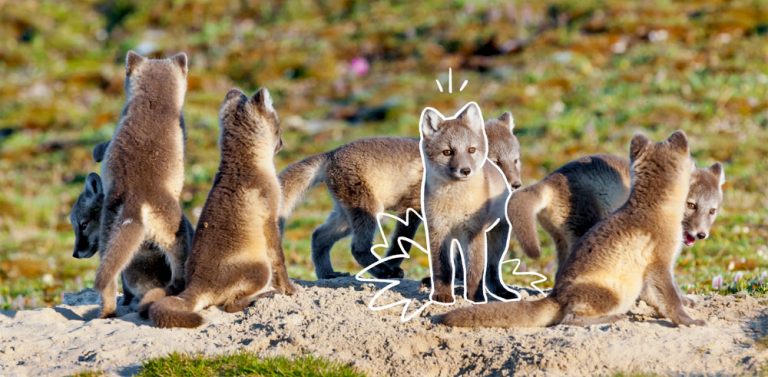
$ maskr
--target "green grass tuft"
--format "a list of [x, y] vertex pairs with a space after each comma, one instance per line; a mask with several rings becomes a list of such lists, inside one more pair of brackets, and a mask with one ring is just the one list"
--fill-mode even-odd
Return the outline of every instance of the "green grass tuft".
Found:
[[317, 376], [364, 377], [365, 375], [357, 371], [350, 366], [311, 356], [303, 356], [291, 359], [285, 357], [261, 358], [251, 353], [241, 352], [235, 354], [210, 357], [197, 355], [193, 356], [177, 353], [173, 353], [164, 357], [152, 359], [144, 363], [138, 374], [139, 377], [162, 376], [256, 376], [304, 377]]

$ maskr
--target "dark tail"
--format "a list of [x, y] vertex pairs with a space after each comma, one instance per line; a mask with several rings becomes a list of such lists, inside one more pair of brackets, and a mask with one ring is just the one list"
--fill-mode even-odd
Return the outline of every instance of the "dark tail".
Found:
[[539, 183], [521, 190], [514, 192], [508, 202], [508, 217], [512, 227], [512, 231], [519, 242], [525, 254], [532, 258], [539, 258], [541, 251], [537, 232], [536, 221], [539, 212], [550, 205], [551, 195], [545, 195], [548, 188]]
[[178, 296], [170, 296], [161, 298], [149, 306], [149, 318], [154, 322], [157, 327], [166, 328], [176, 327], [193, 328], [198, 327], [203, 324], [204, 320], [201, 315], [193, 311], [196, 303], [194, 299], [188, 299], [185, 294], [189, 291], [185, 291]]
[[279, 179], [283, 194], [283, 201], [281, 207], [280, 216], [281, 222], [289, 215], [307, 190], [325, 179], [325, 167], [329, 154], [327, 153], [321, 153], [307, 158], [303, 160], [288, 166], [279, 173]]
[[436, 318], [436, 322], [455, 327], [498, 327], [502, 328], [519, 327], [542, 327], [549, 326], [559, 323], [563, 318], [563, 311], [559, 303], [551, 296], [546, 298], [534, 301], [498, 302], [476, 305], [469, 307], [454, 310]]

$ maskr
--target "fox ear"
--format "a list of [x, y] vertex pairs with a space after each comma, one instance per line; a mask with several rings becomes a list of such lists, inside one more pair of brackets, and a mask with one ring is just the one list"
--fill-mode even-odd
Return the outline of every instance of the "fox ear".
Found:
[[85, 187], [86, 197], [90, 198], [94, 198], [99, 195], [103, 194], [103, 188], [102, 183], [100, 177], [97, 173], [90, 173], [86, 179], [86, 183]]
[[225, 96], [224, 102], [227, 102], [233, 100], [231, 99], [239, 98], [246, 95], [239, 89], [237, 88], [233, 88], [229, 90]]
[[267, 88], [262, 87], [253, 95], [252, 99], [253, 103], [257, 106], [260, 111], [267, 113], [276, 113], [276, 112], [273, 106], [273, 102], [270, 94]]
[[632, 139], [630, 145], [630, 160], [635, 161], [644, 149], [645, 149], [653, 142], [644, 135], [640, 134], [636, 134]]
[[95, 146], [92, 152], [93, 158], [96, 163], [101, 162], [103, 159], [107, 148], [110, 142], [111, 141], [105, 141], [107, 142], [100, 143]]
[[129, 51], [126, 56], [126, 73], [129, 75], [142, 63], [148, 59], [138, 54], [133, 51]]
[[726, 181], [723, 166], [720, 162], [716, 162], [708, 168], [712, 174], [713, 174], [718, 177], [719, 181], [719, 185], [722, 186]]
[[175, 55], [170, 58], [181, 70], [184, 76], [185, 74], [186, 77], [188, 70], [188, 59], [186, 53], [182, 52]]
[[683, 152], [688, 153], [688, 147], [689, 149], [688, 140], [686, 134], [682, 130], [678, 130], [671, 134], [667, 140], [671, 146], [678, 150]]
[[440, 112], [433, 108], [428, 107], [423, 110], [421, 117], [420, 124], [420, 128], [424, 136], [428, 138], [434, 135], [439, 129], [440, 123], [444, 121], [444, 117]]
[[512, 113], [510, 112], [505, 112], [497, 119], [500, 121], [504, 123], [505, 124], [507, 124], [511, 132], [514, 131], [515, 125], [514, 119]]
[[476, 130], [481, 130], [484, 128], [484, 124], [480, 108], [475, 102], [468, 103], [457, 117], [457, 119], [464, 121], [471, 129]]

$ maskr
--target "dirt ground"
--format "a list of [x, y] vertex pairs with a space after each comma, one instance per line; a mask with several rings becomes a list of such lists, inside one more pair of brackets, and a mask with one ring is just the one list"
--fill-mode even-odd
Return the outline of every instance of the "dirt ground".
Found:
[[[612, 324], [587, 327], [558, 326], [540, 329], [455, 329], [433, 324], [431, 316], [448, 311], [449, 307], [433, 305], [411, 321], [400, 323], [400, 309], [373, 312], [366, 305], [377, 290], [373, 284], [357, 282], [353, 277], [320, 282], [297, 282], [298, 292], [294, 297], [278, 296], [261, 299], [242, 313], [228, 314], [214, 308], [204, 311], [207, 322], [198, 329], [157, 329], [126, 307], [121, 307], [121, 316], [113, 319], [94, 319], [98, 310], [98, 296], [92, 289], [65, 296], [65, 304], [45, 309], [0, 312], [0, 375], [64, 375], [85, 370], [101, 370], [112, 375], [129, 375], [137, 372], [143, 360], [176, 351], [211, 355], [246, 350], [265, 356], [311, 354], [350, 364], [371, 376], [528, 375], [609, 375], [617, 373], [645, 372], [667, 375], [754, 375], [768, 372], [768, 298], [755, 298], [745, 295], [692, 297], [698, 301], [695, 309], [688, 309], [692, 316], [708, 321], [705, 327], [672, 327], [669, 321], [657, 318], [643, 302], [636, 305], [628, 318]], [[418, 282], [406, 280], [386, 296], [387, 301], [405, 297], [426, 300], [427, 293], [419, 291]], [[468, 305], [460, 299], [458, 305]]]

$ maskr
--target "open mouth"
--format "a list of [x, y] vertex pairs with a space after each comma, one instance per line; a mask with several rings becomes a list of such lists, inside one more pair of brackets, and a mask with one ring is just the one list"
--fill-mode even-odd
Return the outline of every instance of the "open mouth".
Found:
[[694, 236], [687, 232], [684, 232], [684, 239], [683, 241], [686, 246], [690, 246], [694, 244], [696, 240], [696, 239]]

